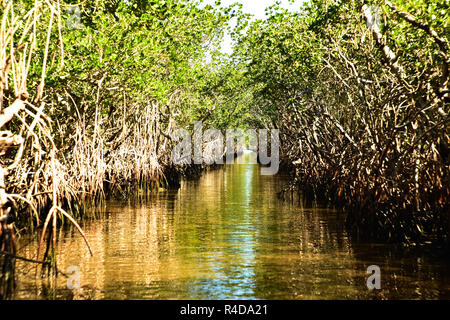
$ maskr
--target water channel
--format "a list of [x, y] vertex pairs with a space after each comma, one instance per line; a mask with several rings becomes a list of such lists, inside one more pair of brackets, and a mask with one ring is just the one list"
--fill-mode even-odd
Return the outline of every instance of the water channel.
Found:
[[[424, 299], [450, 299], [450, 261], [430, 254], [391, 245], [356, 243], [349, 238], [344, 227], [345, 214], [341, 211], [323, 207], [302, 201], [281, 201], [276, 195], [290, 178], [284, 175], [266, 176], [260, 175], [260, 167], [247, 161], [252, 154], [243, 154], [245, 164], [225, 165], [218, 169], [205, 172], [197, 181], [183, 181], [180, 189], [160, 192], [141, 199], [106, 202], [98, 218], [83, 222], [83, 228], [95, 254], [92, 258], [77, 230], [65, 228], [59, 235], [58, 252], [58, 268], [64, 272], [70, 266], [78, 266], [80, 270], [81, 290], [68, 290], [66, 277], [60, 276], [55, 279], [36, 279], [36, 265], [17, 261], [17, 280], [13, 299]], [[379, 265], [381, 272], [381, 290], [368, 290], [366, 282], [369, 275], [366, 271], [369, 265]], [[36, 256], [37, 240], [24, 237], [18, 243], [18, 255], [32, 258]]]

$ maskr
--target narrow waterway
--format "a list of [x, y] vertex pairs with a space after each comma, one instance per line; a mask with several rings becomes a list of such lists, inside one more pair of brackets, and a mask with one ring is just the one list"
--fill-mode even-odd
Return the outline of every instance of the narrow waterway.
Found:
[[[16, 290], [13, 299], [70, 299], [74, 298], [115, 299], [370, 299], [450, 299], [450, 262], [433, 255], [386, 245], [353, 243], [346, 233], [344, 226], [345, 215], [338, 211], [305, 204], [300, 201], [282, 201], [275, 196], [290, 177], [281, 175], [261, 176], [258, 165], [246, 164], [226, 165], [219, 169], [206, 172], [198, 181], [183, 181], [180, 190], [160, 192], [145, 199], [106, 203], [97, 219], [84, 222], [83, 227], [94, 251], [94, 257], [90, 257], [88, 250], [76, 230], [66, 229], [59, 234], [58, 255], [58, 268], [65, 272], [68, 266], [80, 267], [81, 290], [67, 290], [67, 278], [36, 280], [35, 266], [18, 261]], [[381, 272], [381, 290], [368, 290], [366, 268], [371, 265], [379, 265]], [[37, 250], [37, 240], [20, 238], [18, 255], [34, 258]], [[245, 161], [253, 154], [243, 154]]]

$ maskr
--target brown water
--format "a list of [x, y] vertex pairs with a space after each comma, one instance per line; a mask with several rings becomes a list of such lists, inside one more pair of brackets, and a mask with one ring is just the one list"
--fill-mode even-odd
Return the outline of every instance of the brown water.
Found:
[[[136, 201], [108, 202], [101, 210], [101, 217], [84, 223], [83, 227], [95, 254], [92, 258], [76, 230], [60, 231], [58, 249], [58, 268], [64, 271], [71, 265], [80, 266], [82, 289], [68, 290], [65, 276], [37, 281], [34, 266], [17, 261], [17, 288], [12, 298], [20, 299], [275, 299], [450, 299], [450, 263], [429, 253], [421, 253], [392, 246], [369, 244], [356, 244], [350, 241], [343, 225], [345, 215], [334, 210], [304, 204], [298, 201], [281, 201], [275, 196], [290, 177], [282, 176], [261, 176], [257, 165], [247, 164], [227, 165], [206, 173], [197, 181], [184, 181], [179, 190], [160, 192], [144, 200]], [[381, 268], [381, 290], [367, 290], [367, 266], [376, 264]], [[37, 241], [24, 238], [19, 243], [19, 255], [32, 258], [36, 256]]]

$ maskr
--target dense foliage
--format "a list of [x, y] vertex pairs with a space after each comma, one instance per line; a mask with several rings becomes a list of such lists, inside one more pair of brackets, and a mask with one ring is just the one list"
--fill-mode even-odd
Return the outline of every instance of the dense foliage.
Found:
[[448, 46], [450, 26], [448, 1], [340, 1], [328, 1], [314, 0], [304, 6], [300, 12], [291, 13], [276, 6], [270, 7], [268, 20], [257, 20], [248, 27], [247, 31], [237, 35], [236, 57], [244, 66], [256, 114], [264, 115], [263, 123], [268, 123], [280, 129], [282, 136], [282, 154], [296, 165], [295, 185], [312, 194], [348, 207], [348, 226], [356, 234], [365, 238], [414, 242], [423, 239], [445, 239], [449, 234], [448, 198], [449, 194], [449, 57]]

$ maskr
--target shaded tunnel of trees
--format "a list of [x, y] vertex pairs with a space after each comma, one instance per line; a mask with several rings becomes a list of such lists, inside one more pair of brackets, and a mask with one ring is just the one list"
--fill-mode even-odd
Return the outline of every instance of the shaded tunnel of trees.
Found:
[[[449, 9], [447, 0], [340, 1], [310, 0], [295, 12], [284, 10], [276, 4], [267, 9], [267, 20], [253, 20], [236, 5], [225, 7], [206, 5], [184, 0], [104, 1], [11, 1], [1, 0], [0, 61], [1, 80], [0, 89], [0, 151], [0, 240], [3, 260], [15, 253], [15, 233], [24, 229], [40, 232], [41, 247], [37, 260], [53, 261], [52, 250], [56, 245], [56, 230], [63, 220], [70, 222], [83, 234], [78, 222], [82, 217], [81, 203], [100, 200], [110, 196], [125, 197], [138, 187], [153, 191], [177, 185], [178, 178], [199, 172], [194, 165], [175, 166], [171, 161], [171, 151], [175, 143], [169, 134], [178, 127], [193, 130], [194, 121], [202, 121], [204, 128], [274, 128], [280, 130], [282, 160], [292, 173], [292, 182], [283, 191], [296, 190], [343, 207], [348, 212], [347, 227], [357, 238], [410, 243], [429, 241], [448, 242], [450, 226], [448, 201], [449, 195]], [[226, 31], [234, 40], [234, 51], [230, 55], [221, 53], [220, 46]]]

